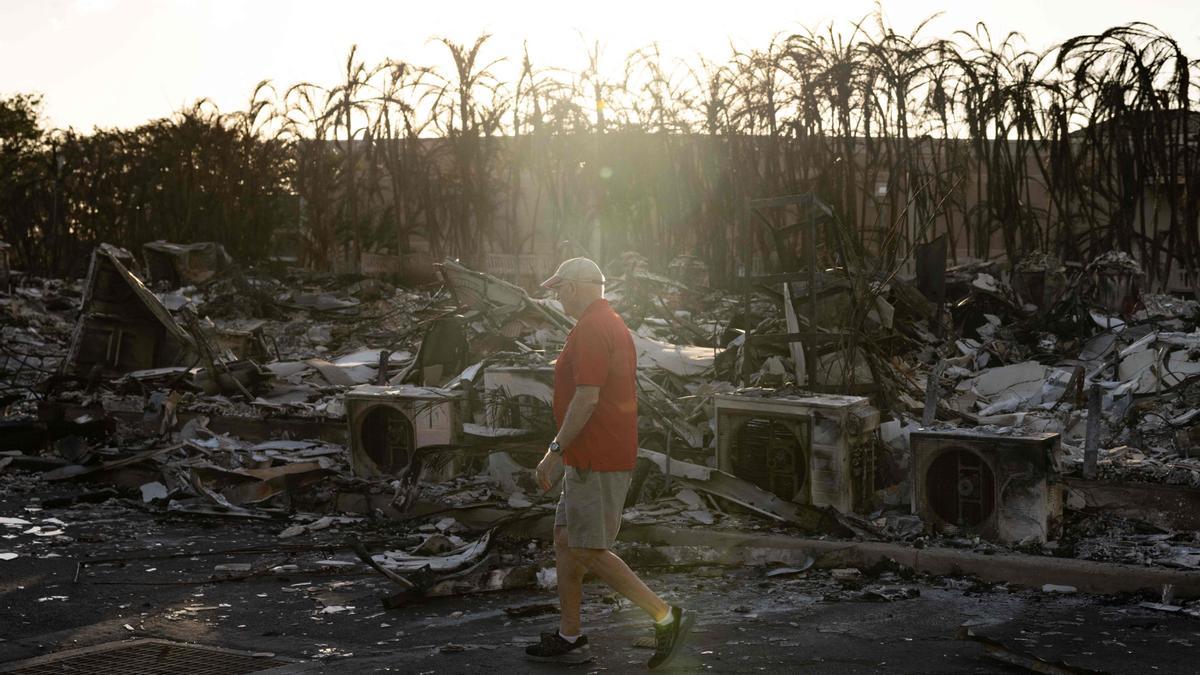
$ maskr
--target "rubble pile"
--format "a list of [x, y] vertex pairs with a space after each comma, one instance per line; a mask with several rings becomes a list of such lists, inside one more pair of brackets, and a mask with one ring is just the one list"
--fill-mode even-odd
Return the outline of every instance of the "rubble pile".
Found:
[[60, 370], [68, 347], [81, 293], [81, 284], [55, 279], [30, 279], [23, 285], [13, 288], [11, 293], [0, 293], [0, 359], [0, 403], [13, 415], [33, 414], [34, 389]]
[[[1011, 266], [975, 262], [912, 278], [837, 268], [806, 279], [744, 283], [731, 290], [710, 288], [702, 262], [683, 255], [659, 274], [636, 252], [610, 262], [608, 296], [631, 330], [638, 354], [640, 456], [624, 518], [630, 526], [777, 534], [1067, 557], [1179, 568], [1200, 567], [1194, 511], [1200, 482], [1200, 302], [1140, 291], [1141, 267], [1125, 254], [1106, 254], [1082, 267], [1035, 253]], [[440, 264], [437, 287], [402, 288], [383, 281], [242, 266], [214, 244], [151, 243], [139, 261], [131, 252], [101, 244], [83, 281], [25, 278], [1, 295], [0, 474], [8, 489], [27, 489], [28, 475], [163, 515], [273, 523], [281, 543], [333, 532], [328, 567], [365, 565], [400, 587], [386, 602], [403, 603], [414, 597], [553, 585], [550, 551], [527, 542], [546, 539], [558, 495], [538, 491], [531, 472], [553, 434], [553, 363], [574, 323], [557, 302], [449, 259]], [[50, 533], [59, 524], [47, 520], [3, 524]], [[888, 601], [895, 589], [867, 589]]]

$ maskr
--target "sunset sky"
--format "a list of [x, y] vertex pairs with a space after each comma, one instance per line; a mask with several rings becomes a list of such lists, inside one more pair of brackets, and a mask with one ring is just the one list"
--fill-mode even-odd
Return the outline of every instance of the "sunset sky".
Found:
[[[333, 84], [351, 45], [357, 43], [362, 57], [372, 64], [388, 57], [426, 65], [444, 65], [445, 49], [429, 42], [435, 36], [470, 42], [483, 31], [495, 35], [485, 55], [518, 61], [525, 40], [535, 64], [579, 70], [584, 62], [584, 38], [604, 44], [608, 71], [618, 73], [626, 53], [656, 41], [669, 57], [703, 56], [724, 61], [733, 45], [746, 48], [765, 46], [772, 35], [833, 23], [843, 30], [872, 11], [875, 3], [869, 0], [829, 2], [737, 0], [725, 2], [640, 0], [507, 2], [463, 0], [453, 2], [269, 0], [0, 0], [0, 95], [35, 91], [45, 95], [45, 111], [52, 125], [88, 130], [95, 126], [129, 126], [170, 113], [202, 96], [214, 100], [223, 111], [242, 108], [256, 82], [270, 78], [283, 87], [300, 81]], [[1003, 2], [908, 0], [884, 3], [885, 14], [899, 32], [909, 32], [921, 19], [942, 11], [924, 34], [942, 36], [984, 20], [996, 38], [1011, 30], [1022, 31], [1031, 47], [1039, 50], [1072, 35], [1093, 32], [1134, 20], [1148, 21], [1173, 34], [1193, 60], [1200, 57], [1200, 2], [1153, 0], [1008, 0]]]

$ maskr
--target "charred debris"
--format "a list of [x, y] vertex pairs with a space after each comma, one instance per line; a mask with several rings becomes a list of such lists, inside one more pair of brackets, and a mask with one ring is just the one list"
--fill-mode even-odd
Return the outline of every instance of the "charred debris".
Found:
[[[1138, 262], [1117, 252], [1077, 265], [1033, 255], [1015, 265], [981, 262], [946, 267], [944, 248], [918, 249], [911, 274], [877, 274], [856, 266], [749, 277], [732, 289], [710, 288], [703, 263], [684, 255], [659, 271], [634, 252], [610, 261], [608, 296], [631, 328], [639, 354], [640, 457], [626, 511], [625, 546], [662, 565], [775, 563], [787, 575], [817, 564], [850, 579], [885, 558], [903, 566], [913, 550], [957, 555], [961, 569], [986, 578], [989, 558], [1026, 566], [1030, 586], [1042, 578], [1096, 592], [1152, 588], [1173, 571], [1200, 568], [1200, 334], [1197, 301], [1146, 291]], [[446, 259], [435, 284], [405, 288], [373, 277], [335, 277], [288, 269], [276, 274], [232, 260], [218, 244], [153, 242], [137, 255], [107, 244], [95, 248], [85, 280], [24, 277], [4, 266], [0, 280], [0, 468], [8, 491], [61, 486], [63, 504], [112, 500], [174, 518], [268, 520], [278, 525], [279, 552], [321, 536], [333, 567], [369, 567], [395, 583], [388, 607], [425, 597], [554, 584], [546, 542], [557, 496], [538, 493], [531, 472], [555, 428], [551, 410], [553, 361], [573, 323], [553, 301], [514, 283]], [[678, 545], [691, 530], [710, 536], [794, 537], [795, 561]], [[4, 519], [5, 528], [35, 535], [5, 541], [5, 556], [36, 555], [28, 540], [69, 535], [69, 522], [33, 517]], [[1131, 566], [1126, 585], [1118, 590], [1061, 574], [1063, 560]], [[1200, 614], [1183, 600], [1200, 588], [1176, 585], [1169, 607]], [[77, 577], [110, 560], [80, 560]]]

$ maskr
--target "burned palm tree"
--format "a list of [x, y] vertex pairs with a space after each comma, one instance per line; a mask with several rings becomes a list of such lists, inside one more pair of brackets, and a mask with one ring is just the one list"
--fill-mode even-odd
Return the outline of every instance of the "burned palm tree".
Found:
[[[381, 70], [381, 66], [368, 67], [365, 62], [357, 60], [357, 46], [353, 45], [345, 62], [342, 82], [330, 92], [327, 112], [333, 115], [332, 131], [337, 141], [342, 157], [342, 198], [344, 210], [342, 218], [351, 241], [346, 253], [350, 256], [349, 265], [353, 269], [359, 264], [363, 244], [367, 238], [369, 214], [362, 210], [362, 186], [364, 182], [368, 190], [377, 190], [376, 164], [370, 160], [372, 145], [369, 104], [372, 98], [371, 81]], [[356, 150], [356, 141], [361, 136], [363, 140], [361, 153]], [[364, 167], [366, 175], [360, 179]]]
[[[1113, 247], [1136, 252], [1148, 265], [1152, 274], [1169, 274], [1173, 262], [1182, 263], [1189, 272], [1198, 269], [1195, 196], [1196, 188], [1196, 129], [1190, 80], [1195, 64], [1185, 57], [1176, 41], [1146, 23], [1132, 23], [1097, 34], [1075, 37], [1063, 43], [1054, 65], [1071, 79], [1071, 95], [1085, 105], [1078, 169], [1084, 170], [1095, 190], [1085, 204], [1091, 216], [1093, 253]], [[1108, 227], [1095, 227], [1102, 218]]]
[[317, 85], [299, 82], [286, 92], [281, 134], [291, 141], [295, 158], [294, 187], [301, 201], [302, 251], [305, 263], [319, 269], [328, 269], [333, 262], [332, 257], [338, 248], [337, 215], [339, 208], [337, 158], [326, 140], [333, 134], [334, 118], [330, 111], [333, 95]]
[[450, 249], [471, 259], [482, 252], [481, 243], [494, 241], [496, 205], [493, 174], [497, 149], [493, 140], [500, 130], [507, 101], [503, 85], [491, 71], [503, 58], [485, 62], [481, 60], [482, 49], [491, 37], [485, 33], [468, 46], [443, 38], [438, 40], [450, 53], [454, 69], [451, 78], [439, 75], [431, 79], [427, 95], [433, 127], [444, 137], [451, 172], [447, 176], [450, 192], [437, 226]]
[[289, 189], [299, 196], [309, 264], [327, 269], [341, 250], [356, 264], [362, 251], [385, 249], [405, 253], [412, 237], [423, 236], [435, 256], [544, 251], [566, 240], [600, 258], [634, 247], [662, 263], [679, 252], [703, 255], [716, 281], [734, 275], [736, 263], [760, 264], [771, 257], [771, 244], [750, 227], [746, 205], [753, 197], [811, 192], [833, 206], [839, 225], [823, 237], [823, 253], [833, 257], [845, 234], [884, 271], [905, 258], [915, 243], [945, 232], [953, 255], [1024, 257], [1037, 250], [1080, 259], [1114, 247], [1136, 253], [1158, 282], [1200, 272], [1198, 108], [1191, 82], [1197, 66], [1170, 36], [1142, 23], [1073, 38], [1042, 55], [1029, 51], [1016, 33], [995, 40], [983, 24], [942, 38], [927, 38], [927, 21], [905, 35], [890, 28], [878, 11], [844, 30], [830, 25], [728, 52], [724, 59], [671, 60], [653, 45], [633, 52], [612, 73], [603, 71], [601, 43], [585, 41], [587, 65], [575, 74], [522, 57], [512, 82], [501, 81], [486, 34], [466, 45], [440, 39], [451, 65], [442, 70], [393, 59], [369, 65], [351, 48], [339, 83], [329, 88], [299, 82], [278, 98], [269, 83], [260, 83], [243, 111], [224, 114], [205, 104], [132, 129], [101, 130], [89, 135], [41, 130], [22, 167], [20, 195], [7, 176], [2, 232], [27, 256], [37, 257], [43, 243], [108, 240], [134, 245], [153, 236], [217, 237], [239, 251], [261, 251], [271, 229], [295, 216], [278, 206]]
[[427, 121], [417, 115], [417, 102], [427, 70], [406, 63], [390, 61], [381, 73], [384, 81], [375, 101], [371, 134], [379, 146], [375, 150], [385, 170], [389, 195], [379, 222], [381, 229], [377, 237], [378, 241], [394, 241], [396, 252], [402, 255], [409, 251], [410, 236], [416, 232], [423, 213], [429, 208], [429, 175], [425, 168], [427, 163], [421, 140]]

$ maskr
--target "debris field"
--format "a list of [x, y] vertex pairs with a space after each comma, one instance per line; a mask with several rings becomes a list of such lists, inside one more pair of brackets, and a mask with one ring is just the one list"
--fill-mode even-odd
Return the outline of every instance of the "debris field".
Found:
[[[734, 288], [711, 288], [702, 262], [683, 255], [661, 270], [631, 251], [606, 264], [607, 296], [632, 331], [638, 355], [640, 453], [619, 539], [621, 557], [702, 613], [694, 650], [680, 667], [738, 671], [806, 664], [816, 672], [864, 672], [921, 658], [921, 642], [947, 657], [927, 670], [953, 672], [1022, 668], [1048, 672], [1187, 671], [1185, 654], [1200, 628], [1200, 302], [1148, 291], [1138, 262], [1117, 252], [1077, 265], [1042, 256], [947, 266], [944, 256], [920, 255], [911, 274], [877, 275], [853, 267], [741, 278]], [[118, 640], [149, 637], [225, 646], [299, 668], [459, 672], [498, 663], [524, 669], [516, 654], [557, 613], [551, 530], [557, 494], [541, 494], [532, 474], [555, 430], [551, 408], [554, 361], [573, 322], [546, 293], [445, 259], [433, 284], [404, 286], [371, 276], [338, 276], [234, 261], [218, 244], [152, 242], [136, 253], [102, 243], [82, 280], [7, 275], [0, 294], [0, 575], [11, 604], [0, 632], [0, 665]], [[649, 633], [627, 600], [589, 590], [584, 620], [608, 627], [606, 669], [644, 661]]]

